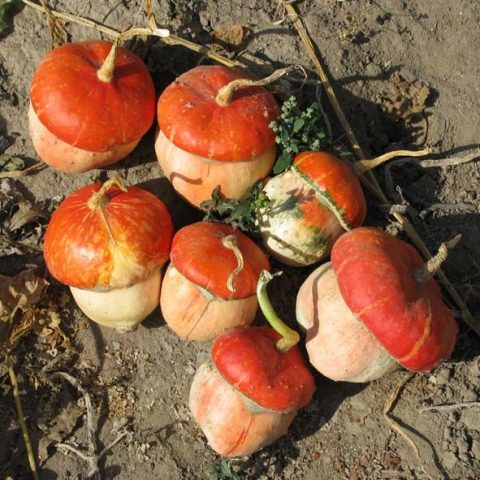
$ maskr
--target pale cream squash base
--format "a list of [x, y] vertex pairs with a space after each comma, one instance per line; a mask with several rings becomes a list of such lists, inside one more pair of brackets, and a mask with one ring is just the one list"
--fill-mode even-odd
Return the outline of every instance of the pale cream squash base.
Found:
[[136, 147], [140, 140], [118, 146], [110, 151], [96, 152], [89, 151], [78, 148], [63, 141], [50, 132], [41, 122], [35, 112], [31, 103], [28, 111], [29, 127], [29, 132], [35, 149], [40, 158], [47, 164], [56, 169], [66, 172], [74, 172], [79, 173], [106, 166], [116, 162], [127, 156]]
[[327, 377], [336, 381], [367, 382], [379, 378], [385, 374], [398, 368], [398, 363], [392, 358], [369, 330], [351, 311], [345, 303], [338, 288], [336, 277], [330, 263], [326, 263], [315, 270], [305, 281], [300, 289], [297, 297], [296, 310], [297, 321], [306, 332], [306, 347], [311, 364], [321, 373]]
[[201, 341], [213, 339], [225, 330], [236, 327], [248, 325], [254, 320], [258, 305], [256, 294], [243, 299], [225, 300], [217, 297], [206, 291], [202, 291], [199, 287], [182, 275], [171, 263], [165, 273], [160, 300], [160, 305], [163, 316], [168, 325], [176, 334], [185, 339]]
[[185, 151], [175, 145], [160, 131], [158, 131], [155, 146], [156, 155], [165, 176], [172, 184], [175, 190], [191, 204], [198, 207], [202, 201], [211, 199], [212, 191], [220, 184], [222, 196], [231, 199], [242, 199], [247, 193], [249, 188], [257, 182], [265, 177], [271, 172], [275, 159], [276, 151], [275, 146], [271, 149], [249, 161], [240, 162], [222, 161], [214, 161]]
[[88, 318], [101, 325], [113, 328], [123, 333], [135, 330], [142, 321], [158, 306], [162, 279], [162, 269], [156, 269], [144, 280], [128, 287], [114, 289], [107, 291], [88, 290], [70, 287], [73, 296], [78, 306]]

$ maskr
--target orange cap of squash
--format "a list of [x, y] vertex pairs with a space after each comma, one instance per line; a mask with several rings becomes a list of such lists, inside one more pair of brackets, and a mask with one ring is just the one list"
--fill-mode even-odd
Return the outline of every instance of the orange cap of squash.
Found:
[[284, 412], [288, 412], [302, 407], [309, 403], [313, 395], [315, 388], [314, 379], [307, 366], [297, 345], [284, 352], [278, 350], [275, 343], [282, 337], [272, 327], [246, 327], [232, 330], [221, 335], [213, 342], [211, 354], [213, 363], [225, 379], [242, 393], [263, 407]]
[[173, 226], [169, 212], [161, 200], [149, 192], [137, 187], [125, 187], [121, 188], [110, 179], [104, 185], [97, 183], [83, 187], [68, 196], [54, 212], [47, 227], [44, 244], [44, 258], [49, 271], [60, 282], [77, 288], [105, 290], [125, 287], [143, 280], [155, 269], [160, 267], [168, 260], [173, 234]]
[[[249, 297], [255, 294], [256, 286], [260, 273], [264, 269], [269, 270], [269, 263], [265, 254], [255, 243], [239, 230], [235, 230], [232, 226], [211, 222], [199, 222], [182, 228], [176, 234], [173, 240], [171, 255], [171, 261], [175, 268], [190, 281], [223, 299], [237, 299]], [[232, 275], [240, 266], [234, 250], [224, 244], [227, 237], [233, 238], [242, 256], [243, 262], [243, 268], [236, 274]], [[229, 281], [232, 277], [233, 289], [229, 289]]]
[[424, 262], [420, 255], [412, 246], [376, 228], [368, 227], [361, 227], [344, 234], [335, 244], [332, 251], [332, 265], [337, 277], [339, 289], [345, 302], [352, 312], [364, 323], [393, 358], [406, 368], [415, 371], [428, 371], [450, 356], [454, 346], [458, 327], [452, 313], [442, 301], [440, 289], [435, 280], [431, 278], [424, 282], [418, 281], [414, 273], [422, 269]]
[[155, 109], [155, 90], [149, 71], [141, 59], [126, 49], [118, 47], [114, 73], [111, 82], [102, 81], [97, 77], [97, 73], [113, 47], [111, 42], [95, 40], [67, 44], [57, 47], [45, 56], [35, 72], [32, 82], [30, 95], [33, 108], [41, 123], [52, 133], [65, 142], [81, 149], [98, 152], [110, 150], [118, 146], [139, 140], [149, 129], [154, 119]]
[[278, 117], [280, 110], [272, 94], [266, 88], [253, 86], [240, 89], [234, 92], [231, 102], [227, 105], [220, 105], [216, 99], [219, 90], [234, 80], [248, 77], [238, 71], [222, 66], [198, 66], [183, 74], [164, 90], [159, 99], [157, 108], [159, 127], [169, 140], [184, 151], [217, 161], [248, 161], [253, 159], [275, 146], [275, 135], [269, 127], [270, 122]]
[[318, 192], [322, 192], [329, 197], [328, 200], [337, 211], [338, 215], [344, 219], [350, 228], [360, 226], [363, 222], [365, 218], [367, 209], [366, 202], [359, 180], [351, 166], [345, 161], [329, 153], [320, 151], [307, 151], [299, 154], [294, 158], [293, 167], [302, 177], [304, 180]]

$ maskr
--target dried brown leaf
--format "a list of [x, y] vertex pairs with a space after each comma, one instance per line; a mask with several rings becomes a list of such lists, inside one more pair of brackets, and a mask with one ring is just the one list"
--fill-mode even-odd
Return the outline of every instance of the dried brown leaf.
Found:
[[27, 224], [32, 223], [45, 216], [44, 212], [39, 208], [29, 202], [25, 201], [20, 201], [18, 204], [18, 208], [15, 212], [10, 219], [8, 223], [8, 227], [12, 232], [19, 229]]
[[[31, 329], [35, 324], [37, 319], [35, 313], [32, 309], [32, 306], [39, 302], [43, 295], [48, 284], [44, 279], [36, 275], [34, 269], [27, 269], [12, 277], [0, 275], [0, 345], [9, 340], [10, 345], [14, 345], [18, 339]], [[15, 316], [18, 311], [23, 312], [19, 319]]]

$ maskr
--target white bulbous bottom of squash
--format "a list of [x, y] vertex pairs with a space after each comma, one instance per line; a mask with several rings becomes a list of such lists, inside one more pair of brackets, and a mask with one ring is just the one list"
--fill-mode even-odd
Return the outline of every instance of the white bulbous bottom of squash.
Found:
[[47, 164], [56, 169], [66, 172], [74, 172], [79, 173], [106, 166], [116, 162], [127, 156], [139, 143], [140, 139], [130, 143], [116, 146], [113, 150], [97, 152], [85, 150], [74, 146], [60, 139], [47, 129], [42, 123], [36, 114], [31, 103], [28, 111], [29, 127], [29, 132], [35, 149], [40, 158]]
[[114, 289], [107, 291], [97, 291], [69, 287], [78, 306], [88, 318], [101, 325], [113, 328], [123, 333], [135, 330], [142, 321], [158, 306], [162, 279], [162, 269], [157, 269], [144, 280], [128, 287]]
[[317, 268], [305, 281], [301, 287], [297, 297], [296, 312], [297, 320], [306, 332], [306, 347], [311, 364], [321, 373], [327, 377], [337, 381], [366, 382], [377, 379], [387, 373], [397, 369], [399, 365], [388, 353], [368, 329], [351, 311], [345, 303], [339, 290], [335, 273], [329, 262]]

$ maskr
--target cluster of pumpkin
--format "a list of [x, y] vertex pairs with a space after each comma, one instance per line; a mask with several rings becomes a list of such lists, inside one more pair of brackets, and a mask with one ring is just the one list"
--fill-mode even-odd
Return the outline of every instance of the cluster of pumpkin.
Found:
[[[240, 231], [222, 223], [202, 222], [183, 227], [174, 235], [170, 214], [159, 198], [137, 187], [126, 187], [118, 178], [85, 187], [66, 198], [53, 215], [46, 231], [44, 253], [49, 272], [69, 287], [78, 305], [91, 320], [124, 331], [132, 330], [159, 305], [166, 322], [181, 337], [193, 340], [212, 340], [211, 361], [199, 368], [191, 387], [190, 408], [213, 448], [223, 456], [250, 455], [285, 433], [299, 409], [310, 401], [316, 386], [297, 346], [299, 336], [276, 317], [266, 295], [269, 263], [264, 251]], [[257, 218], [265, 249], [287, 265], [310, 265], [331, 254], [331, 263], [323, 264], [308, 277], [297, 295], [297, 320], [306, 332], [306, 346], [311, 363], [323, 374], [335, 380], [363, 382], [374, 379], [399, 366], [418, 371], [429, 370], [451, 354], [458, 328], [419, 254], [409, 245], [374, 228], [361, 227], [367, 206], [357, 177], [348, 164], [325, 152], [302, 152], [287, 171], [264, 182], [264, 191], [270, 201], [258, 209]], [[29, 116], [31, 137], [39, 156], [52, 167], [69, 172], [79, 172], [108, 165], [129, 155], [155, 119], [155, 91], [149, 72], [141, 60], [127, 50], [107, 42], [95, 41], [64, 45], [46, 55], [33, 78]], [[245, 196], [254, 183], [270, 174], [276, 156], [275, 137], [268, 124], [280, 114], [275, 98], [265, 89], [255, 86], [240, 73], [220, 66], [200, 66], [178, 77], [161, 95], [157, 103], [158, 131], [154, 148], [163, 171], [178, 193], [197, 208], [219, 186], [222, 197], [239, 199]], [[259, 304], [273, 328], [251, 326]], [[171, 259], [162, 282], [162, 267]]]

